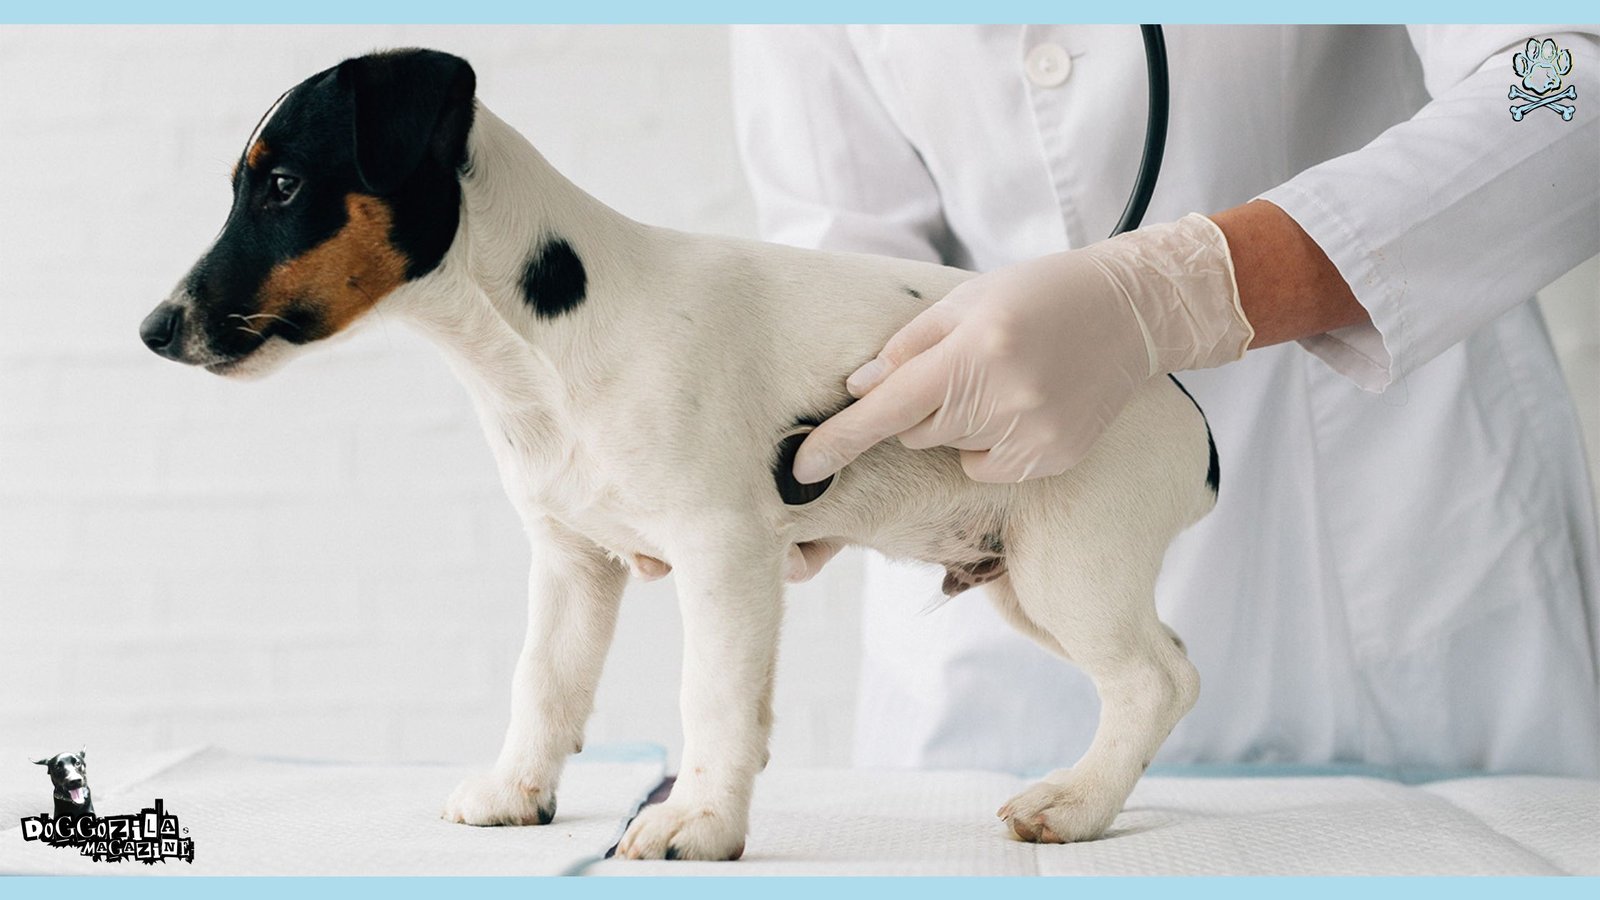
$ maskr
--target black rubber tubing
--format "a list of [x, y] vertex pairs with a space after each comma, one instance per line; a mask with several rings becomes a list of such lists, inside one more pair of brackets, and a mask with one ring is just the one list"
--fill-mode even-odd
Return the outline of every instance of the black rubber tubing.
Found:
[[1110, 236], [1115, 236], [1139, 227], [1152, 198], [1162, 163], [1168, 127], [1170, 97], [1167, 54], [1162, 28], [1158, 25], [1140, 25], [1146, 55], [1148, 96], [1146, 133], [1137, 177], [1122, 215]]

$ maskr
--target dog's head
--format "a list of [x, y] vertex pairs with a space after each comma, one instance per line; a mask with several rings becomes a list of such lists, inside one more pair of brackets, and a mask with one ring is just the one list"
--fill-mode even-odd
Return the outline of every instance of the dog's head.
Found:
[[244, 149], [232, 176], [232, 204], [220, 235], [173, 292], [142, 321], [141, 339], [157, 354], [220, 374], [250, 375], [268, 372], [301, 346], [339, 333], [397, 287], [433, 272], [453, 241], [459, 220], [460, 176], [467, 164], [467, 138], [474, 114], [475, 74], [465, 60], [434, 50], [402, 50], [349, 59], [294, 86], [266, 115]]
[[77, 754], [63, 753], [44, 759], [34, 760], [35, 764], [46, 766], [53, 784], [55, 797], [80, 806], [87, 803], [89, 794], [87, 779], [86, 749], [81, 748]]

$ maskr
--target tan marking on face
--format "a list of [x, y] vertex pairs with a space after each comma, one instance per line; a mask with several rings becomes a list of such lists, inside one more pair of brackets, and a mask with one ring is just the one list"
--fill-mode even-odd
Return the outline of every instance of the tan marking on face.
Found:
[[263, 156], [267, 153], [269, 149], [266, 143], [262, 140], [258, 139], [249, 149], [246, 156], [246, 164], [249, 168], [254, 169], [258, 168]]
[[316, 312], [321, 326], [309, 339], [323, 338], [340, 331], [403, 282], [409, 259], [390, 243], [392, 216], [389, 206], [377, 197], [363, 194], [346, 195], [347, 223], [335, 234], [302, 255], [273, 267], [258, 294], [260, 312], [279, 316], [291, 308]]

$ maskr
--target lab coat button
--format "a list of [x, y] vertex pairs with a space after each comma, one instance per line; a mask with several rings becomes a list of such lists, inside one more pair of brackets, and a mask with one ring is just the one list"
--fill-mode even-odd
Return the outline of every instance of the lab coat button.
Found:
[[1030, 81], [1037, 86], [1047, 88], [1059, 86], [1066, 81], [1070, 74], [1072, 66], [1071, 57], [1062, 46], [1052, 43], [1045, 43], [1034, 47], [1028, 54], [1025, 61], [1025, 70]]

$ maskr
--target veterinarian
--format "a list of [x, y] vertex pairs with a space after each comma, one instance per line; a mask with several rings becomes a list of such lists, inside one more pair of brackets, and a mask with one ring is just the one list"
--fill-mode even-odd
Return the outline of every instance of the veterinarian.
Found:
[[[1143, 229], [1103, 243], [1128, 194], [1145, 129], [1145, 62], [1137, 27], [828, 27], [738, 28], [733, 52], [739, 138], [766, 238], [797, 245], [913, 257], [983, 271], [907, 326], [847, 383], [860, 400], [810, 436], [794, 466], [802, 482], [823, 478], [881, 439], [959, 448], [972, 478], [1004, 482], [1059, 473], [1084, 456], [1139, 382], [1175, 372], [1207, 413], [1221, 460], [1220, 505], [1171, 545], [1156, 596], [1161, 614], [1185, 639], [1203, 680], [1200, 703], [1169, 739], [1158, 762], [1353, 763], [1415, 772], [1479, 770], [1600, 775], [1600, 551], [1577, 419], [1532, 294], [1600, 248], [1600, 106], [1600, 40], [1593, 31], [1563, 27], [1168, 27], [1166, 35], [1173, 77], [1167, 158]], [[975, 591], [925, 615], [938, 574], [869, 559], [856, 759], [861, 765], [1049, 769], [1081, 754], [1095, 726], [1095, 693], [1079, 673], [1018, 635]], [[1550, 108], [1508, 115], [1515, 58], [1534, 37], [1569, 51], [1579, 111], [1569, 122]], [[834, 548], [807, 545], [803, 578], [815, 573]]]

